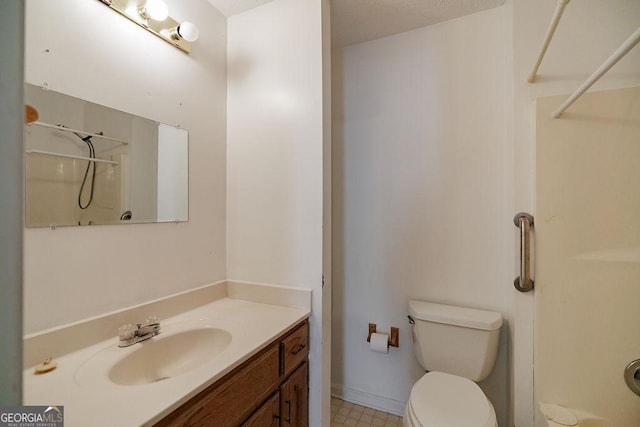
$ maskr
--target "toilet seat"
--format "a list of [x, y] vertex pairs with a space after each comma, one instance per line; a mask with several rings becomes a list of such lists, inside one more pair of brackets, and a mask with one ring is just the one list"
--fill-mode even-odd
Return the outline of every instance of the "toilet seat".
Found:
[[405, 412], [405, 425], [427, 427], [497, 427], [495, 412], [493, 407], [477, 384], [466, 378], [440, 372], [428, 372], [413, 386]]

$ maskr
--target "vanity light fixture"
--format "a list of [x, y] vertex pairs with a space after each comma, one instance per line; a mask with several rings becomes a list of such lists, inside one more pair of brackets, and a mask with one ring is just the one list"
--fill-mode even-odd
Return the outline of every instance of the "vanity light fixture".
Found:
[[199, 36], [199, 31], [195, 24], [186, 21], [174, 28], [169, 31], [170, 34], [173, 39], [183, 39], [189, 42], [193, 42], [197, 40]]
[[168, 8], [163, 0], [147, 0], [143, 5], [139, 7], [138, 11], [141, 17], [147, 20], [150, 19], [161, 22], [165, 20], [168, 16]]
[[186, 53], [189, 53], [191, 49], [191, 43], [197, 40], [199, 33], [195, 24], [188, 22], [179, 23], [170, 17], [167, 5], [161, 0], [98, 0], [113, 10]]

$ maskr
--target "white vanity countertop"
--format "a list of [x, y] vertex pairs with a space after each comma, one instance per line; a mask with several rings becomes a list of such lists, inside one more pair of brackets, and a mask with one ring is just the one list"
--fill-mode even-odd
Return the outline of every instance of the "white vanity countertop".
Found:
[[203, 364], [181, 375], [154, 383], [141, 385], [117, 385], [110, 382], [107, 377], [108, 367], [90, 372], [89, 376], [99, 378], [87, 380], [86, 369], [79, 369], [98, 353], [103, 354], [106, 348], [110, 353], [121, 352], [124, 356], [140, 347], [144, 342], [125, 348], [117, 348], [117, 330], [112, 338], [56, 358], [59, 367], [46, 374], [35, 375], [32, 366], [23, 371], [24, 405], [64, 406], [65, 426], [129, 426], [152, 425], [265, 347], [273, 340], [310, 315], [309, 309], [286, 307], [226, 297], [166, 319], [161, 319], [161, 334], [149, 340], [161, 339], [165, 335], [187, 329], [196, 324], [224, 328], [232, 334], [232, 340], [224, 351]]

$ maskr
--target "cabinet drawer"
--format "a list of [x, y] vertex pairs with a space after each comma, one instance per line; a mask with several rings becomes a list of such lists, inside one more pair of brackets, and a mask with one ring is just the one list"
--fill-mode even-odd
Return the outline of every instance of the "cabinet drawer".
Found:
[[284, 339], [281, 344], [282, 356], [282, 372], [285, 377], [301, 362], [306, 359], [309, 349], [309, 326], [308, 322], [305, 322]]

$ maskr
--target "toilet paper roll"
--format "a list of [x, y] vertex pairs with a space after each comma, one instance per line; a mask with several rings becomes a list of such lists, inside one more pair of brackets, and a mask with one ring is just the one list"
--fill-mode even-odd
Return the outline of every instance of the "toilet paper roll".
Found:
[[372, 333], [370, 340], [370, 347], [371, 351], [383, 353], [388, 353], [388, 348], [389, 338], [388, 334], [380, 333]]

